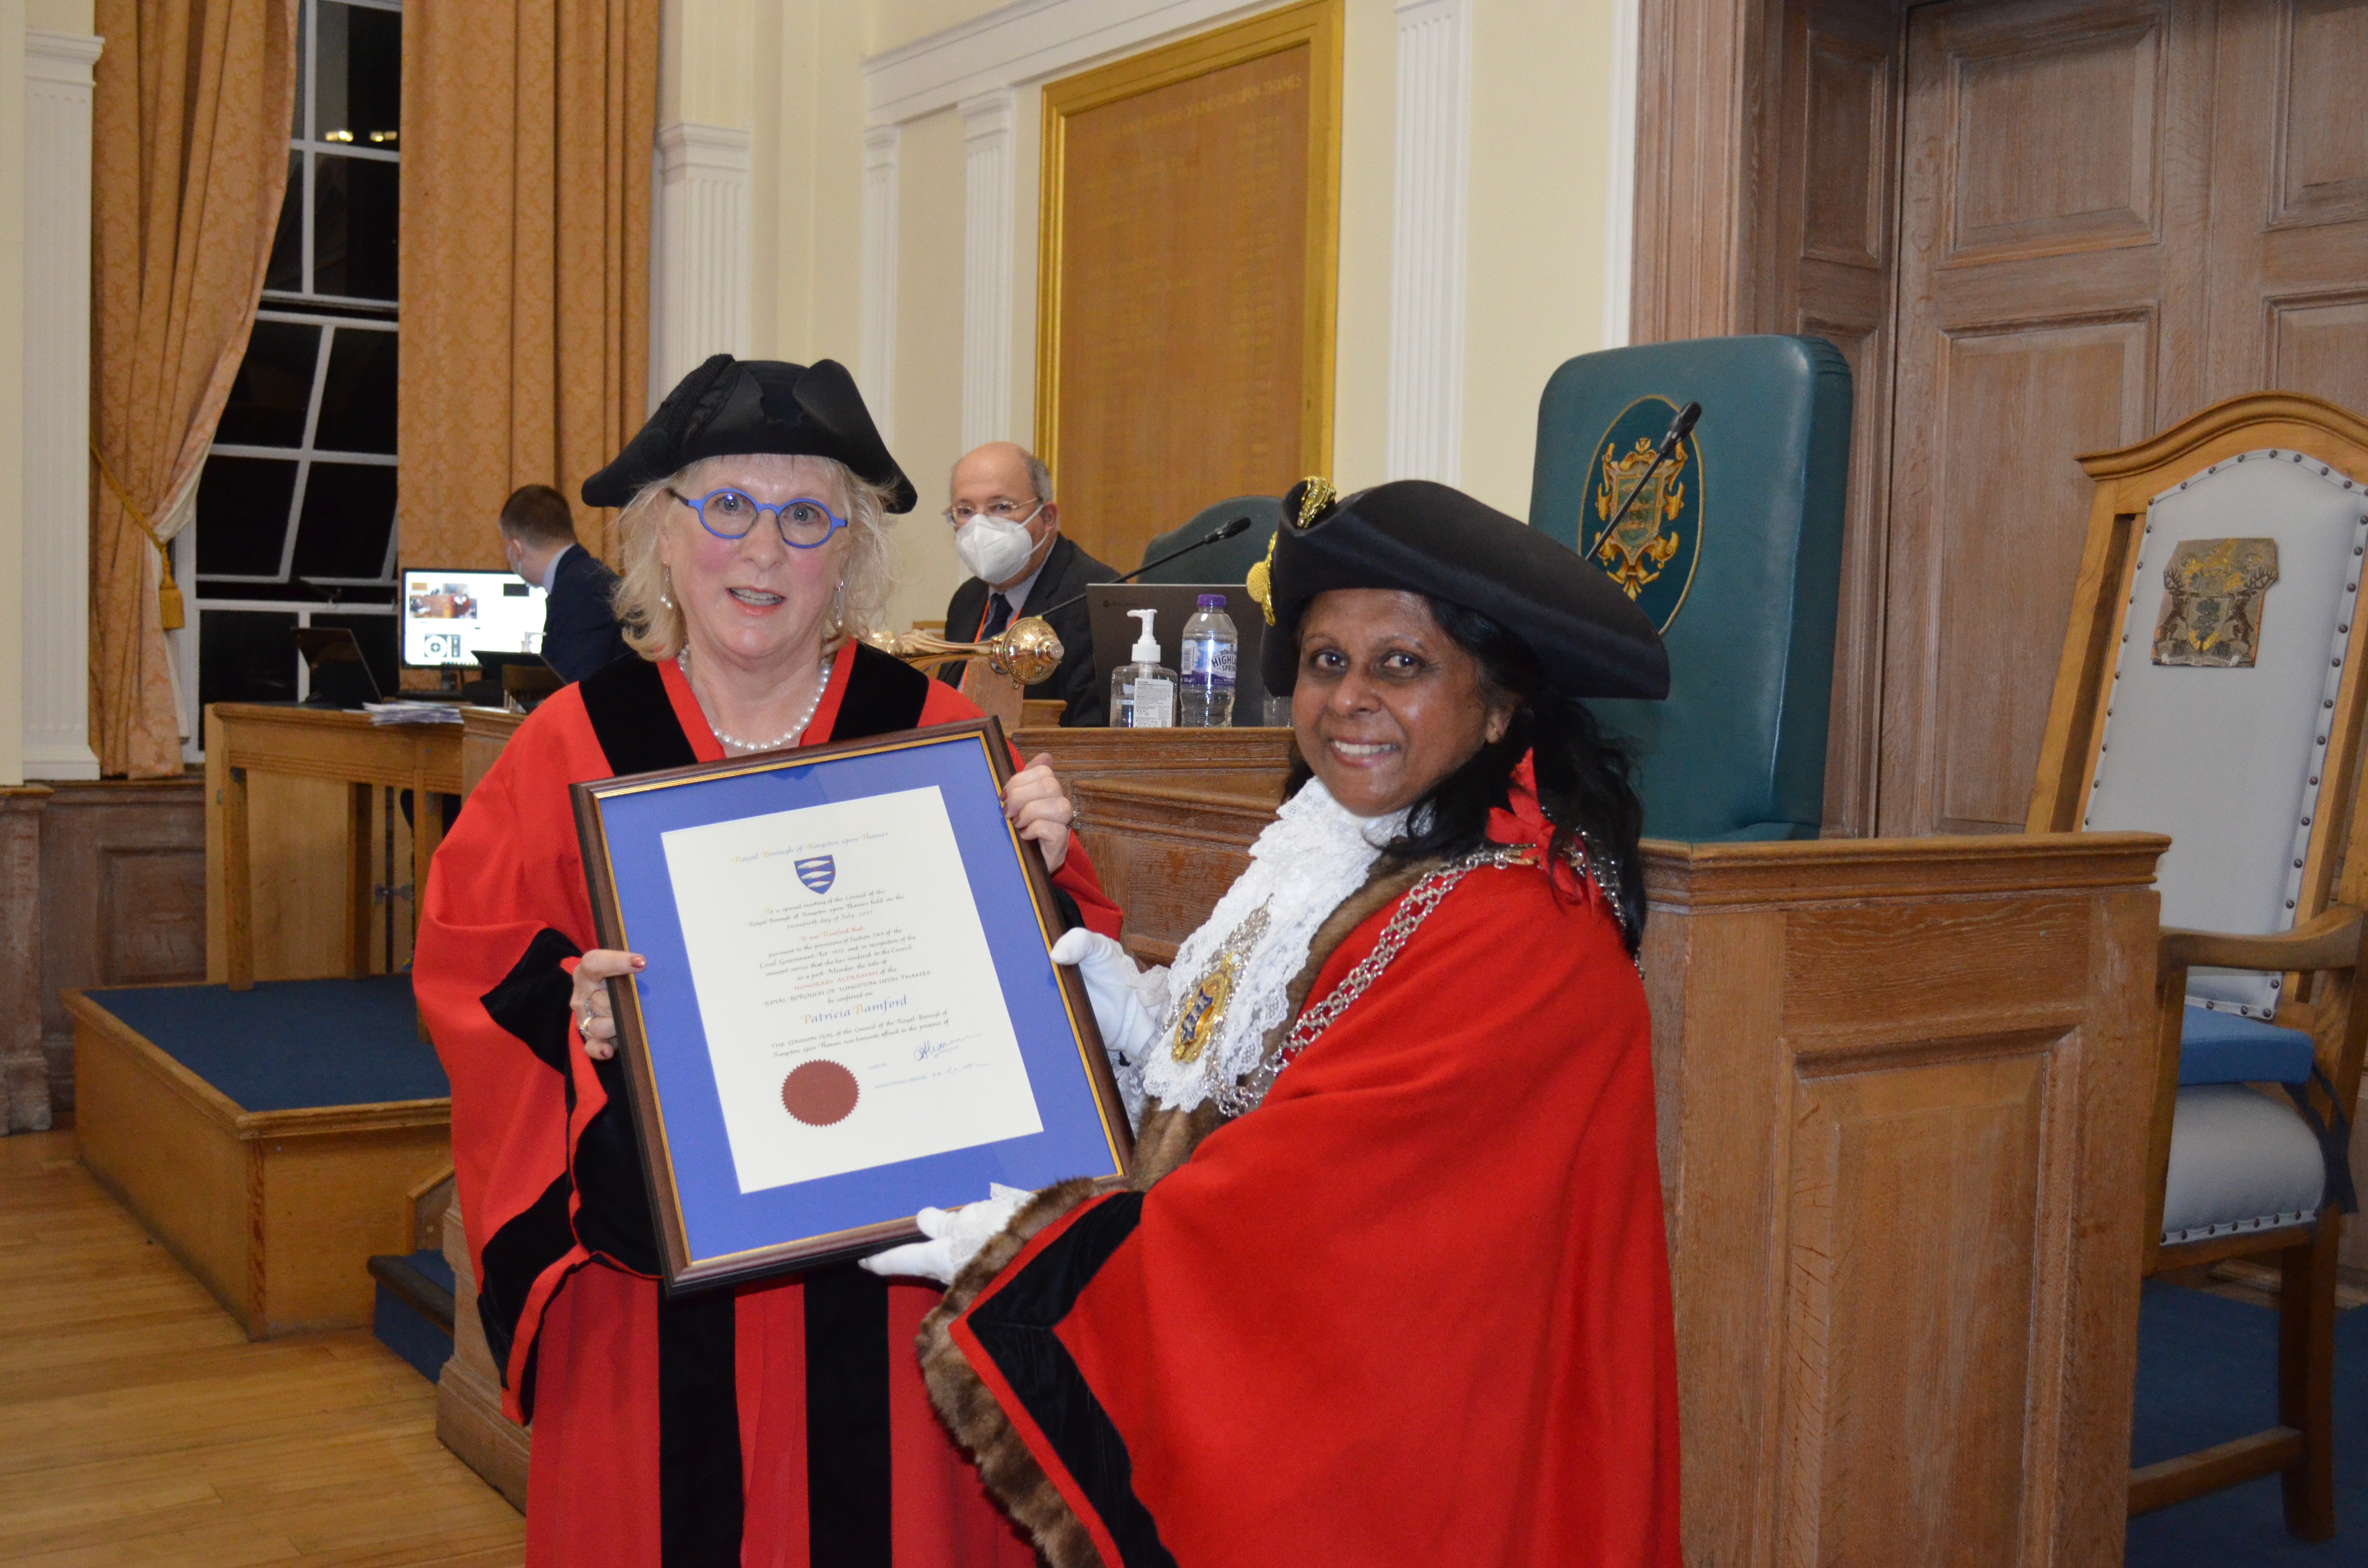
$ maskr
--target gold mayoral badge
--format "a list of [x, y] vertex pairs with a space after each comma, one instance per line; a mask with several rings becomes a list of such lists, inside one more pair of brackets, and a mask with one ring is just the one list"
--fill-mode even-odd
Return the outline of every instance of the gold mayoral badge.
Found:
[[2278, 547], [2274, 538], [2232, 538], [2185, 540], [2176, 547], [2164, 572], [2165, 590], [2155, 632], [2151, 662], [2158, 665], [2225, 668], [2252, 667], [2257, 663], [2265, 591], [2279, 580]]
[[1645, 483], [1616, 526], [1605, 530], [1592, 553], [1633, 601], [1656, 579], [1680, 549], [1682, 540], [1674, 529], [1664, 530], [1684, 509], [1684, 475], [1690, 453], [1682, 441], [1674, 456], [1648, 479], [1644, 477], [1653, 465], [1656, 442], [1648, 437], [1639, 437], [1626, 455], [1617, 456], [1608, 441], [1600, 457], [1600, 472], [1594, 506], [1600, 524], [1609, 523], [1641, 479]]
[[1170, 1056], [1178, 1064], [1189, 1064], [1197, 1060], [1223, 1025], [1244, 960], [1268, 928], [1269, 908], [1263, 904], [1228, 936], [1179, 1008]]

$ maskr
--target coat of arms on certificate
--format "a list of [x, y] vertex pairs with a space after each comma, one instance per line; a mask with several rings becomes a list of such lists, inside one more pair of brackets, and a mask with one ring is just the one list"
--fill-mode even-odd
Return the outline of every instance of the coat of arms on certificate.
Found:
[[1678, 406], [1667, 398], [1643, 397], [1622, 412], [1599, 440], [1592, 461], [1596, 482], [1580, 517], [1580, 549], [1666, 631], [1682, 605], [1699, 559], [1703, 512], [1702, 456], [1696, 438], [1688, 436], [1668, 460], [1654, 468], [1654, 451]]
[[2151, 662], [2158, 665], [2222, 668], [2253, 667], [2257, 661], [2266, 593], [2279, 579], [2278, 541], [2270, 538], [2192, 539], [2177, 545], [2164, 572], [2164, 594], [2155, 632]]

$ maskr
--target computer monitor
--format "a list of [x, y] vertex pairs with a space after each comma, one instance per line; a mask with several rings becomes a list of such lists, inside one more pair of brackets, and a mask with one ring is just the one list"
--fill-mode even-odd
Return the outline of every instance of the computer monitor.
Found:
[[548, 592], [509, 572], [406, 568], [402, 574], [400, 649], [402, 663], [410, 667], [476, 666], [476, 651], [540, 653]]

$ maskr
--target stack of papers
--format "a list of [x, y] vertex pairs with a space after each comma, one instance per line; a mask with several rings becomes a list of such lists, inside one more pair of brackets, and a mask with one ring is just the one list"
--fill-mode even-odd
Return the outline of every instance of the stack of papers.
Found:
[[363, 704], [363, 710], [369, 714], [372, 724], [408, 724], [460, 723], [462, 720], [459, 707], [451, 704], [430, 702], [379, 702]]

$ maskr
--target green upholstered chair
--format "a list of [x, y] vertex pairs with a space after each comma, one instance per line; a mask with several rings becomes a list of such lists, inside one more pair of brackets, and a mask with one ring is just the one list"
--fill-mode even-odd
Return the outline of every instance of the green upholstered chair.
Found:
[[[1607, 725], [1636, 743], [1648, 836], [1698, 842], [1815, 838], [1820, 830], [1851, 416], [1850, 374], [1839, 353], [1820, 339], [1770, 335], [1691, 340], [1602, 351], [1568, 359], [1550, 378], [1541, 401], [1530, 523], [1603, 564], [1663, 629], [1673, 676], [1666, 703], [1604, 701], [1591, 705]], [[1638, 480], [1676, 410], [1691, 400], [1703, 407], [1698, 426], [1608, 538], [1614, 505]]]
[[1282, 500], [1278, 496], [1250, 494], [1230, 498], [1204, 508], [1185, 525], [1152, 539], [1141, 558], [1147, 562], [1178, 549], [1235, 517], [1248, 516], [1254, 526], [1238, 536], [1193, 552], [1138, 578], [1145, 583], [1231, 584], [1246, 582], [1249, 566], [1265, 558], [1281, 517]]

